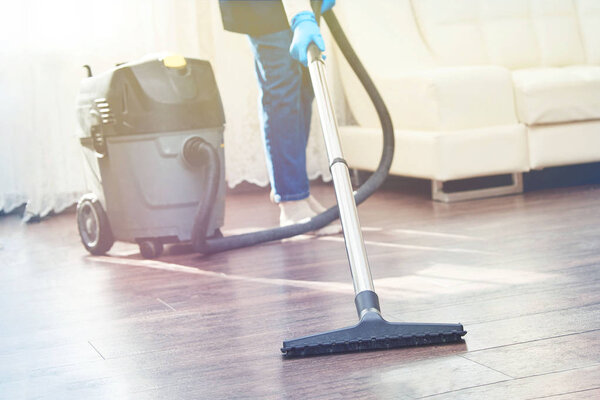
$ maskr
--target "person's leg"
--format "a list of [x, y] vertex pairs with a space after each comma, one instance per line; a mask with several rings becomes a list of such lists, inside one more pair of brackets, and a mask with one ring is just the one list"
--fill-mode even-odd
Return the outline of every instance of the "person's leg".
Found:
[[[306, 169], [306, 146], [308, 138], [314, 96], [308, 70], [289, 55], [289, 48], [292, 37], [291, 31], [288, 30], [257, 37], [249, 37], [255, 60], [255, 68], [259, 89], [260, 119], [268, 170], [272, 191], [272, 198], [280, 207], [280, 225], [285, 226], [308, 219], [325, 210], [309, 193], [309, 185]], [[317, 234], [331, 234], [341, 232], [338, 224], [332, 230], [330, 226], [321, 230]]]
[[261, 109], [261, 125], [268, 170], [274, 198], [276, 203], [306, 199], [309, 195], [309, 185], [306, 169], [306, 146], [310, 121], [306, 122], [306, 113], [303, 98], [306, 94], [303, 88], [303, 74], [301, 65], [288, 54], [292, 36], [291, 31], [286, 30], [276, 33], [250, 38], [255, 59], [256, 74], [259, 86], [259, 105]]

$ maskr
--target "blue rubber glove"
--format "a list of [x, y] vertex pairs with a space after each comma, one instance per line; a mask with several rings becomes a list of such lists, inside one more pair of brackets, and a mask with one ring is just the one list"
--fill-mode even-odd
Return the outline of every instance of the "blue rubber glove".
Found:
[[292, 23], [291, 28], [293, 32], [292, 42], [290, 48], [290, 55], [305, 66], [307, 66], [307, 50], [310, 43], [315, 43], [322, 53], [325, 51], [325, 44], [321, 34], [320, 29], [312, 12], [306, 11], [301, 11], [292, 18]]
[[321, 10], [321, 14], [322, 14], [329, 10], [335, 5], [336, 1], [337, 0], [323, 0]]

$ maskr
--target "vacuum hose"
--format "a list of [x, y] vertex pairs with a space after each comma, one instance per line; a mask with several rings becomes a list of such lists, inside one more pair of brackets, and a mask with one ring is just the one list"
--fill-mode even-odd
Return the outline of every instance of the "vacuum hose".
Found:
[[201, 138], [196, 136], [188, 139], [184, 145], [182, 154], [185, 161], [193, 168], [203, 170], [204, 174], [203, 182], [208, 189], [202, 192], [202, 197], [199, 202], [192, 227], [191, 243], [194, 250], [202, 253], [204, 248], [211, 218], [218, 194], [220, 178], [220, 159], [216, 149]]
[[[383, 135], [383, 148], [381, 158], [378, 166], [374, 173], [362, 184], [354, 194], [356, 205], [362, 203], [378, 189], [387, 177], [392, 162], [394, 150], [394, 135], [392, 122], [386, 106], [376, 87], [350, 44], [333, 11], [329, 10], [323, 16], [337, 44], [356, 75], [367, 92], [376, 110], [381, 124]], [[194, 250], [206, 254], [215, 253], [238, 248], [246, 247], [265, 242], [284, 239], [320, 229], [339, 218], [339, 210], [337, 205], [310, 219], [309, 221], [292, 225], [232, 236], [216, 238], [206, 238], [206, 227], [194, 235]], [[209, 199], [202, 199], [195, 221], [200, 229], [206, 223], [207, 213], [212, 210], [212, 204]], [[214, 197], [210, 192], [206, 197]], [[215, 188], [208, 191], [216, 192]], [[215, 181], [213, 186], [218, 186]]]

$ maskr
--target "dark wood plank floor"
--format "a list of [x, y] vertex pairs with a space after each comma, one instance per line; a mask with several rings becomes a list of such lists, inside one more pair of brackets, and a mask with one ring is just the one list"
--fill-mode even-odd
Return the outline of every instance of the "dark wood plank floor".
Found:
[[[90, 257], [80, 245], [73, 213], [56, 216], [37, 224], [23, 225], [17, 216], [0, 217], [0, 399], [213, 399], [244, 398], [267, 399], [417, 398], [450, 399], [588, 399], [600, 397], [600, 185], [536, 191], [521, 195], [452, 204], [433, 203], [421, 194], [388, 189], [381, 191], [359, 208], [360, 217], [384, 316], [395, 321], [462, 322], [469, 333], [461, 344], [291, 360], [282, 359], [279, 350], [282, 340], [356, 323], [351, 280], [341, 237], [309, 238], [258, 246], [205, 257], [181, 252], [177, 247], [156, 261], [141, 260], [134, 245], [118, 243], [107, 257]], [[228, 196], [225, 233], [275, 225], [278, 210], [268, 202], [266, 194], [249, 192]], [[333, 200], [330, 187], [317, 187], [317, 196], [331, 204]]]

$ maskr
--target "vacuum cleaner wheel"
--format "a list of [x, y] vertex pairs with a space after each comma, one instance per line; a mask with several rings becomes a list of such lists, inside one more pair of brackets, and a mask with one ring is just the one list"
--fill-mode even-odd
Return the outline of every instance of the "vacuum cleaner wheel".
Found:
[[78, 203], [77, 208], [77, 218], [79, 233], [84, 246], [92, 255], [103, 255], [111, 248], [114, 243], [114, 238], [108, 220], [107, 216], [96, 196], [92, 194], [87, 194], [82, 197]]

